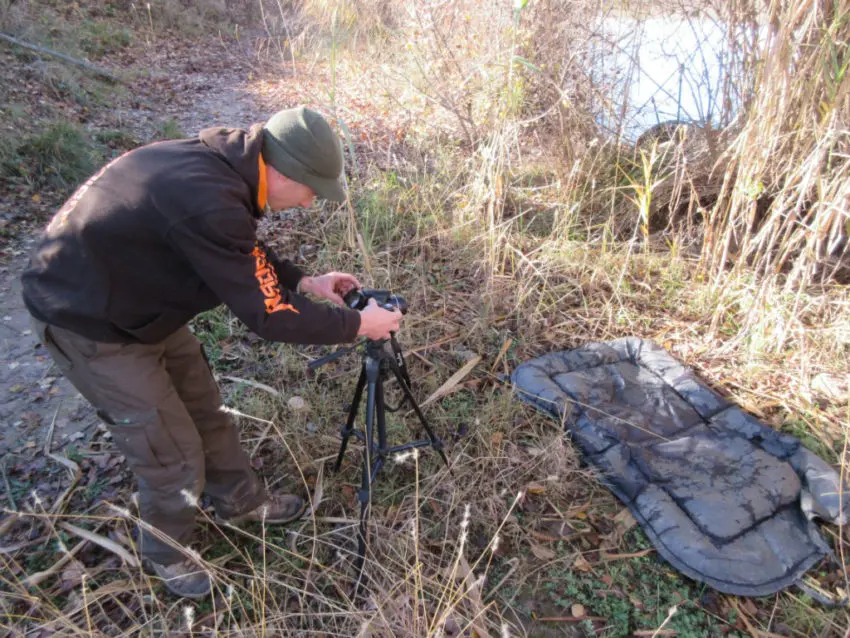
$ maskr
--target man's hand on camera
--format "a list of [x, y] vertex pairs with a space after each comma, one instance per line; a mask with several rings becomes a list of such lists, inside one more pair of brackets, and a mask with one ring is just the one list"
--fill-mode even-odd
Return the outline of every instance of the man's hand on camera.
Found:
[[298, 290], [301, 294], [310, 294], [318, 298], [327, 299], [338, 305], [343, 305], [343, 298], [350, 290], [361, 287], [358, 281], [353, 275], [344, 273], [332, 272], [316, 277], [304, 277], [299, 281]]
[[387, 310], [377, 305], [375, 299], [370, 299], [366, 308], [360, 311], [361, 319], [361, 324], [357, 336], [364, 336], [371, 340], [389, 339], [390, 333], [398, 331], [403, 314], [397, 309], [391, 311]]

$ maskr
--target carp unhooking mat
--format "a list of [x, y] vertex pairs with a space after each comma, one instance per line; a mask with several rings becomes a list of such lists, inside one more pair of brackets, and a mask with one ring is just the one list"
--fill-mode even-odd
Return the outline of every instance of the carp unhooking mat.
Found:
[[580, 448], [587, 463], [599, 470], [601, 479], [628, 507], [662, 557], [685, 574], [724, 593], [755, 596], [771, 594], [793, 583], [830, 551], [812, 519], [845, 524], [850, 501], [835, 470], [790, 435], [781, 434], [729, 402], [698, 380], [694, 373], [653, 342], [631, 337], [604, 343], [592, 343], [569, 351], [550, 353], [520, 365], [511, 377], [519, 397], [560, 421]]

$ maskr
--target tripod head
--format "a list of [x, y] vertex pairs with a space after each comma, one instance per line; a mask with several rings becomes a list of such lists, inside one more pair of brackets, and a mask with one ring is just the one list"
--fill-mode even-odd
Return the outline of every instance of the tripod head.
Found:
[[[389, 311], [397, 310], [406, 315], [410, 307], [404, 298], [387, 290], [353, 288], [343, 297], [344, 305], [354, 310], [362, 310], [366, 308], [370, 300], [374, 299], [379, 306]], [[385, 350], [384, 346], [389, 341], [391, 345], [393, 356], [399, 366], [407, 375], [400, 347], [393, 332], [389, 339], [376, 340], [368, 339], [354, 345], [342, 348], [330, 354], [312, 361], [308, 363], [308, 369], [312, 371], [365, 345], [364, 356], [368, 355], [374, 358], [381, 358], [380, 353]]]
[[[379, 362], [386, 361], [387, 365], [397, 371], [400, 379], [407, 385], [408, 389], [412, 387], [411, 381], [400, 345], [396, 339], [395, 333], [391, 333], [390, 339], [375, 340], [366, 339], [362, 342], [338, 350], [332, 353], [309, 362], [307, 366], [311, 372], [324, 365], [360, 348], [364, 348], [362, 354], [364, 360], [370, 358]], [[394, 408], [389, 411], [396, 411]]]
[[380, 358], [380, 353], [386, 351], [385, 345], [389, 342], [394, 352], [400, 352], [401, 349], [395, 337], [395, 333], [392, 333], [390, 339], [374, 340], [368, 338], [356, 344], [342, 348], [322, 357], [310, 361], [307, 365], [308, 369], [312, 371], [345, 355], [362, 348], [363, 350], [363, 356], [370, 355], [374, 358]]

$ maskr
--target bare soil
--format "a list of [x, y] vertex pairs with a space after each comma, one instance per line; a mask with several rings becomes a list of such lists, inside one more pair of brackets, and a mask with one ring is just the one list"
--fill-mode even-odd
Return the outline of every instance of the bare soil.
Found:
[[[43, 227], [62, 198], [53, 193], [41, 195], [9, 190], [0, 200], [0, 226], [8, 233], [0, 250], [0, 453], [10, 466], [21, 460], [32, 459], [40, 453], [53, 423], [52, 449], [61, 449], [69, 445], [84, 445], [97, 430], [99, 421], [91, 407], [61, 374], [37, 340], [30, 325], [30, 317], [22, 301], [20, 277]], [[208, 126], [245, 127], [264, 120], [274, 111], [293, 104], [276, 103], [272, 84], [254, 79], [260, 74], [243, 47], [219, 46], [212, 56], [208, 50], [192, 54], [193, 47], [182, 41], [161, 41], [154, 47], [144, 47], [134, 56], [122, 55], [122, 63], [134, 57], [135, 65], [123, 69], [125, 77], [133, 78], [115, 102], [87, 115], [87, 124], [92, 130], [125, 130], [141, 141], [152, 140], [164, 121], [173, 120], [187, 137]], [[7, 73], [9, 80], [29, 76], [18, 69]], [[38, 62], [17, 62], [23, 67]]]

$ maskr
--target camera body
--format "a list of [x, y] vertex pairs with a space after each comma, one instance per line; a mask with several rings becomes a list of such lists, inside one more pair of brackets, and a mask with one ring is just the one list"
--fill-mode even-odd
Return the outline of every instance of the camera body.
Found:
[[376, 303], [383, 308], [391, 311], [397, 309], [403, 314], [408, 313], [408, 304], [405, 299], [386, 290], [364, 289], [359, 289], [355, 288], [348, 292], [343, 298], [345, 305], [349, 308], [356, 310], [362, 310], [366, 307], [370, 299], [375, 299]]

